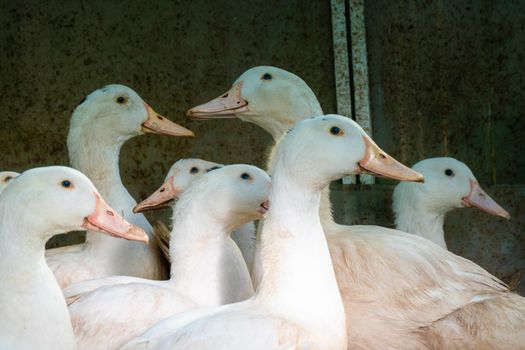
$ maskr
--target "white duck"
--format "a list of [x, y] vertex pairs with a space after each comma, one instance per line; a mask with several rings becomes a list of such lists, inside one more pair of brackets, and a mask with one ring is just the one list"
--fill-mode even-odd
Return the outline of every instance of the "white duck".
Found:
[[15, 178], [19, 175], [21, 175], [19, 173], [12, 171], [4, 171], [0, 172], [0, 194], [5, 189], [9, 182]]
[[[209, 171], [224, 166], [216, 163], [194, 158], [188, 159], [181, 159], [173, 164], [168, 173], [165, 179], [165, 184], [169, 185], [171, 177], [176, 178], [177, 183], [176, 187], [180, 190], [188, 187], [190, 182], [199, 176]], [[256, 238], [255, 226], [254, 222], [248, 222], [238, 227], [232, 232], [231, 237], [239, 247], [242, 253], [249, 271], [251, 271], [253, 261]], [[169, 229], [162, 224], [158, 223], [155, 227], [155, 237], [160, 239], [159, 244], [169, 262]], [[134, 212], [156, 209], [156, 205], [152, 205], [135, 206]], [[157, 190], [160, 197], [162, 197], [162, 192], [167, 193], [165, 188], [162, 187]]]
[[[326, 115], [301, 122], [281, 141], [276, 154], [276, 163], [272, 177], [271, 206], [262, 230], [260, 243], [264, 275], [256, 294], [248, 301], [212, 309], [198, 311], [163, 321], [123, 348], [172, 349], [346, 349], [345, 315], [319, 216], [320, 191], [331, 181], [346, 175], [358, 173], [364, 168], [369, 168], [371, 154], [379, 149], [355, 122], [342, 116]], [[377, 168], [384, 174], [397, 174], [418, 175], [390, 158], [390, 163]]]
[[425, 176], [425, 183], [417, 183], [401, 182], [395, 188], [393, 196], [393, 207], [396, 218], [396, 229], [415, 234], [430, 240], [443, 248], [447, 249], [444, 234], [443, 226], [446, 213], [456, 208], [467, 207], [476, 207], [490, 214], [509, 219], [511, 215], [495, 202], [481, 187], [470, 169], [463, 163], [453, 158], [444, 157], [424, 159], [416, 164], [411, 168]]
[[[498, 279], [470, 261], [450, 253], [427, 240], [397, 231], [374, 226], [345, 226], [336, 224], [331, 215], [329, 197], [327, 188], [321, 195], [320, 215], [323, 228], [327, 238], [336, 275], [346, 311], [349, 349], [429, 349], [435, 344], [445, 344], [449, 348], [467, 348], [521, 349], [525, 343], [525, 305], [522, 298], [510, 292]], [[293, 74], [278, 68], [262, 66], [249, 69], [238, 78], [230, 91], [214, 100], [188, 111], [189, 116], [196, 119], [212, 119], [214, 115], [218, 117], [235, 116], [271, 131], [276, 140], [286, 133], [286, 129], [278, 129], [297, 119], [306, 118], [319, 113], [317, 99], [306, 83]], [[252, 278], [256, 287], [262, 275], [257, 248]], [[447, 324], [455, 328], [456, 336], [450, 336], [452, 332], [433, 326]], [[275, 159], [272, 149], [269, 162], [270, 170]], [[469, 320], [469, 324], [462, 322], [459, 317]], [[494, 296], [486, 299], [487, 294]]]
[[46, 264], [44, 256], [45, 243], [52, 236], [65, 231], [90, 229], [106, 233], [113, 236], [143, 241], [147, 242], [148, 238], [143, 230], [128, 223], [107, 205], [87, 177], [74, 169], [55, 166], [28, 170], [11, 182], [0, 198], [0, 235], [3, 242], [0, 246], [0, 279], [2, 284], [0, 290], [0, 308], [1, 312], [0, 333], [0, 348], [21, 350], [30, 349], [75, 349], [75, 340], [67, 308], [61, 291], [50, 269]]
[[[270, 189], [270, 177], [263, 171], [250, 165], [229, 165], [201, 176], [181, 195], [174, 209], [173, 226], [170, 243], [170, 254], [172, 262], [171, 278], [167, 281], [157, 281], [128, 277], [120, 277], [119, 284], [104, 287], [78, 297], [75, 284], [64, 290], [65, 298], [76, 299], [70, 306], [71, 319], [80, 349], [115, 349], [132, 338], [139, 335], [153, 324], [167, 317], [197, 306], [220, 305], [245, 300], [253, 294], [253, 288], [249, 273], [240, 251], [228, 234], [239, 225], [263, 217]], [[180, 189], [177, 179], [173, 177], [161, 187], [164, 191], [158, 191], [139, 206], [156, 206], [179, 195]], [[78, 290], [82, 289], [82, 283], [92, 284], [98, 280], [80, 282]]]
[[[180, 136], [193, 136], [192, 132], [160, 116], [131, 89], [121, 85], [108, 85], [90, 94], [75, 109], [72, 115], [68, 138], [68, 148], [71, 163], [73, 167], [82, 171], [90, 178], [110, 204], [130, 222], [144, 228], [150, 235], [152, 229], [145, 217], [141, 214], [132, 214], [132, 208], [136, 203], [122, 183], [119, 171], [119, 153], [123, 143], [133, 137], [147, 133], [155, 133]], [[159, 248], [154, 244], [147, 246], [94, 234], [88, 230], [85, 244], [75, 247], [58, 248], [46, 254], [48, 264], [55, 274], [60, 285], [64, 287], [81, 280], [114, 275], [125, 275], [156, 279], [161, 279], [165, 277], [166, 272], [160, 261]]]

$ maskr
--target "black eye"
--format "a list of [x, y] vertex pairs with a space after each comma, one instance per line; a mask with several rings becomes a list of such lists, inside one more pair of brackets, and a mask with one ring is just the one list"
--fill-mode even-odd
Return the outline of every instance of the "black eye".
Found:
[[245, 173], [241, 174], [240, 178], [243, 180], [249, 180], [251, 178], [249, 174], [248, 173]]
[[222, 168], [219, 166], [214, 166], [206, 170], [208, 172]]
[[446, 175], [449, 176], [449, 177], [454, 175], [454, 172], [450, 169], [446, 169], [445, 172]]
[[127, 100], [124, 96], [119, 96], [116, 100], [116, 102], [120, 104], [124, 104]]
[[199, 172], [199, 169], [197, 167], [193, 167], [190, 169], [190, 173], [193, 174], [195, 174]]
[[338, 128], [340, 127], [334, 126], [330, 128], [330, 133], [333, 135], [342, 135], [343, 133], [342, 129]]
[[272, 75], [268, 73], [266, 73], [262, 75], [261, 79], [264, 80], [270, 80], [272, 79]]
[[72, 185], [71, 181], [67, 180], [65, 180], [61, 182], [61, 186], [65, 188], [70, 188]]
[[4, 181], [5, 182], [7, 183], [8, 182], [14, 178], [11, 176], [7, 176]]

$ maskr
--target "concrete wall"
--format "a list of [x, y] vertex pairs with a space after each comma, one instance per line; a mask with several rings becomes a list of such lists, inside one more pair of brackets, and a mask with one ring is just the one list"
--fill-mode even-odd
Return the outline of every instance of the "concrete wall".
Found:
[[[458, 210], [448, 217], [445, 228], [450, 250], [475, 261], [498, 276], [508, 281], [521, 275], [520, 292], [525, 293], [525, 185], [525, 159], [522, 155], [523, 140], [525, 140], [525, 45], [525, 2], [476, 0], [456, 1], [394, 1], [370, 0], [365, 2], [365, 11], [369, 65], [371, 106], [375, 140], [390, 153], [408, 165], [421, 159], [436, 156], [451, 156], [463, 161], [472, 169], [477, 178], [493, 197], [512, 214], [510, 221], [489, 216], [476, 210]], [[388, 223], [390, 196], [389, 191], [376, 189], [372, 195], [361, 194], [360, 215], [366, 222], [373, 212], [373, 222]], [[379, 215], [370, 207], [369, 202], [381, 209]], [[388, 184], [393, 182], [379, 179], [379, 183]]]
[[[271, 141], [262, 129], [236, 120], [200, 122], [187, 121], [184, 115], [186, 109], [216, 96], [227, 89], [238, 75], [253, 65], [270, 64], [290, 70], [304, 78], [317, 94], [326, 112], [335, 112], [332, 45], [329, 1], [117, 1], [42, 1], [28, 0], [23, 3], [0, 1], [0, 145], [3, 151], [0, 168], [20, 171], [35, 166], [68, 163], [65, 142], [71, 111], [86, 94], [106, 84], [121, 83], [131, 86], [159, 112], [195, 131], [197, 136], [194, 140], [149, 135], [137, 138], [125, 145], [121, 155], [121, 170], [125, 184], [137, 199], [145, 197], [159, 185], [172, 162], [182, 157], [199, 157], [225, 163], [245, 162], [263, 166], [264, 151]], [[473, 170], [482, 184], [514, 217], [508, 222], [471, 210], [456, 211], [447, 221], [447, 237], [451, 250], [472, 259], [499, 276], [507, 279], [525, 269], [525, 188], [523, 184], [525, 160], [519, 151], [525, 135], [524, 103], [525, 11], [524, 2], [492, 1], [370, 1], [365, 2], [371, 105], [375, 140], [388, 152], [408, 164], [429, 156], [450, 155], [465, 161]], [[336, 216], [340, 222], [393, 225], [390, 209], [392, 182], [380, 180], [376, 187], [333, 185]], [[64, 244], [79, 238], [61, 237], [50, 245]]]

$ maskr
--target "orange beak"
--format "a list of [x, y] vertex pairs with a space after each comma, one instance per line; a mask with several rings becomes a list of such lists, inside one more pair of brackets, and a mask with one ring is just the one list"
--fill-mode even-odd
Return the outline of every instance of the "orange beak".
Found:
[[242, 82], [236, 83], [238, 84], [233, 85], [231, 89], [222, 95], [204, 104], [195, 107], [187, 111], [187, 116], [191, 119], [199, 120], [214, 119], [235, 118], [236, 114], [249, 111], [248, 102], [241, 97]]
[[149, 239], [146, 233], [142, 229], [127, 222], [123, 217], [118, 214], [102, 199], [98, 193], [94, 192], [96, 203], [95, 212], [87, 217], [85, 217], [82, 227], [88, 230], [93, 230], [102, 232], [110, 235], [116, 237], [148, 243]]
[[147, 112], [148, 118], [142, 124], [142, 131], [146, 133], [151, 133], [168, 135], [175, 136], [188, 136], [193, 137], [195, 133], [173, 122], [162, 116], [156, 112], [146, 103], [144, 103]]
[[168, 202], [179, 195], [181, 191], [173, 186], [173, 182], [174, 176], [172, 175], [166, 180], [162, 186], [146, 199], [138, 204], [133, 208], [133, 212], [136, 213], [142, 212], [150, 210], [154, 210], [166, 207]]
[[510, 214], [505, 210], [486, 193], [479, 185], [476, 181], [470, 180], [470, 191], [468, 195], [462, 198], [462, 204], [469, 207], [475, 207], [479, 209], [492, 215], [498, 216], [502, 217], [506, 219], [510, 219]]
[[378, 175], [403, 181], [424, 182], [424, 176], [400, 163], [381, 149], [379, 147], [369, 136], [365, 135], [363, 137], [366, 146], [364, 159], [358, 162], [361, 169], [374, 175]]

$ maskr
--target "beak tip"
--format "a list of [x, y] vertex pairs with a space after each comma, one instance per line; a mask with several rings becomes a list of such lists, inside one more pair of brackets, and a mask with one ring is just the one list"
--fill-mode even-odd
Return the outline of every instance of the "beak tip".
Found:
[[136, 214], [141, 213], [144, 211], [144, 207], [139, 204], [138, 204], [133, 208], [132, 212]]

